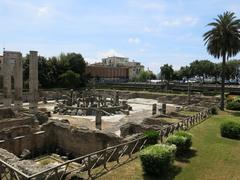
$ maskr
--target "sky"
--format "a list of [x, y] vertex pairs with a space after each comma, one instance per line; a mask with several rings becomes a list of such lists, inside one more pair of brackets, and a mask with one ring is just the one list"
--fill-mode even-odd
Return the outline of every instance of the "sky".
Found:
[[[21, 51], [24, 55], [30, 50], [34, 50], [38, 51], [40, 55], [48, 57], [57, 56], [62, 52], [66, 53], [71, 52], [81, 53], [87, 62], [92, 63], [101, 61], [101, 58], [115, 55], [127, 57], [131, 60], [138, 61], [157, 74], [161, 66], [167, 63], [173, 65], [174, 69], [178, 69], [182, 66], [187, 65], [194, 60], [208, 59], [214, 62], [221, 61], [208, 55], [203, 41], [202, 34], [210, 29], [206, 25], [219, 15], [226, 11], [233, 11], [240, 18], [240, 0], [0, 0], [0, 20], [1, 24], [0, 33], [0, 48], [8, 50]], [[236, 58], [240, 58], [239, 54]]]

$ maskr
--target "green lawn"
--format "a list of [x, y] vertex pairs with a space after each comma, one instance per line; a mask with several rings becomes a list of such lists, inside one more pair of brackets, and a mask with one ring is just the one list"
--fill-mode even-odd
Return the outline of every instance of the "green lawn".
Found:
[[228, 113], [220, 113], [220, 115], [214, 116], [199, 125], [194, 127], [190, 131], [193, 135], [193, 148], [191, 152], [184, 158], [175, 161], [175, 165], [173, 171], [163, 178], [154, 178], [146, 176], [143, 173], [141, 165], [139, 158], [136, 159], [102, 176], [98, 179], [111, 180], [120, 179], [124, 180], [139, 179], [151, 180], [156, 179], [165, 179], [188, 180], [192, 180], [196, 179], [203, 180], [207, 179], [214, 180], [240, 180], [240, 141], [223, 138], [220, 136], [220, 132], [219, 127], [221, 122], [227, 119], [232, 119], [240, 121], [239, 112], [232, 115]]

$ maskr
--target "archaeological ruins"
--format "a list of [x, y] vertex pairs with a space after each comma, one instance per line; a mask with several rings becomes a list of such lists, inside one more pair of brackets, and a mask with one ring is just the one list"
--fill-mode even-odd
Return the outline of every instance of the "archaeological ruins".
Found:
[[[161, 140], [169, 134], [179, 129], [186, 129], [191, 126], [202, 121], [211, 114], [211, 108], [215, 106], [219, 99], [214, 97], [209, 97], [197, 94], [191, 96], [190, 105], [185, 94], [176, 95], [145, 92], [140, 92], [109, 90], [89, 89], [81, 90], [62, 90], [48, 91], [38, 90], [38, 51], [29, 51], [29, 91], [23, 92], [22, 57], [20, 52], [5, 51], [3, 58], [3, 89], [1, 94], [0, 123], [0, 179], [71, 179], [71, 177], [81, 177], [80, 173], [85, 172], [91, 177], [91, 170], [103, 164], [106, 169], [106, 163], [110, 161], [120, 161], [121, 157], [127, 154], [130, 157], [144, 146], [146, 140], [143, 136], [143, 132], [147, 130], [158, 130], [161, 136]], [[12, 87], [12, 77], [14, 85]]]

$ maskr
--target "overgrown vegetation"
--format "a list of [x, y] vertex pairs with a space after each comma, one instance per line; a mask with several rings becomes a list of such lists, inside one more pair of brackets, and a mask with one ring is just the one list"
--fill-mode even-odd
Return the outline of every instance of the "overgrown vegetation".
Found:
[[240, 139], [240, 121], [225, 121], [227, 122], [223, 122], [220, 127], [221, 129], [221, 135], [224, 137], [235, 139]]
[[144, 172], [149, 175], [156, 176], [160, 176], [158, 175], [164, 174], [168, 171], [173, 164], [175, 157], [176, 147], [175, 145], [167, 146], [169, 145], [157, 144], [156, 145], [150, 146], [144, 149], [140, 152], [140, 157]]

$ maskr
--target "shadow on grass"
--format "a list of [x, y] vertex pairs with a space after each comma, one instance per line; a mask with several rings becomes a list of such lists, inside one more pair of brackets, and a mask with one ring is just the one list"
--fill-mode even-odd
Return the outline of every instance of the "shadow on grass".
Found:
[[177, 161], [185, 163], [189, 163], [190, 162], [189, 159], [196, 156], [197, 155], [197, 151], [194, 149], [190, 149], [189, 151], [181, 155], [179, 155], [176, 157], [176, 161]]
[[182, 168], [177, 166], [173, 166], [166, 174], [164, 174], [161, 176], [156, 177], [147, 175], [144, 174], [143, 177], [144, 180], [173, 180], [177, 174], [179, 174], [181, 172]]

